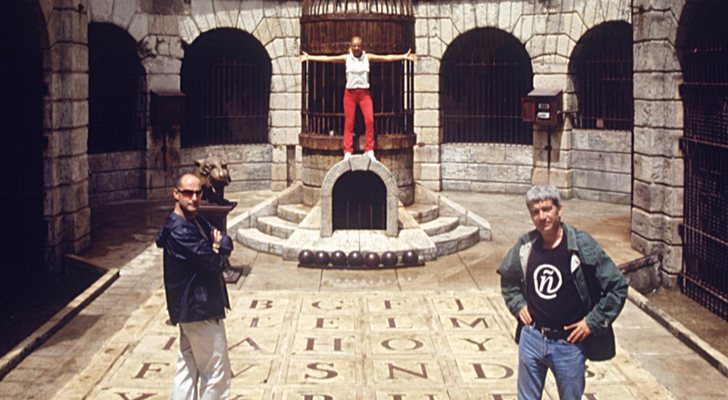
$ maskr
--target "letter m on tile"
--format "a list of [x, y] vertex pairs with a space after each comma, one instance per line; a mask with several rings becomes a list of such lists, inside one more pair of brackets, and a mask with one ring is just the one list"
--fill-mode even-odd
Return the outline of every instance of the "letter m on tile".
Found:
[[451, 317], [450, 320], [453, 328], [460, 328], [464, 326], [462, 325], [466, 325], [472, 328], [476, 328], [477, 326], [482, 324], [485, 329], [490, 327], [485, 317], [478, 317], [473, 320], [469, 322], [457, 317]]

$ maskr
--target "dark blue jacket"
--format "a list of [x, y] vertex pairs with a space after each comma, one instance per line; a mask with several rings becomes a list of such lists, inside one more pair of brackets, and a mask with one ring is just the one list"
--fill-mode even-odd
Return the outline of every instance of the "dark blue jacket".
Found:
[[225, 264], [224, 256], [230, 255], [233, 247], [231, 239], [225, 234], [220, 242], [219, 254], [213, 251], [210, 233], [214, 228], [208, 221], [198, 214], [196, 219], [205, 234], [200, 231], [196, 224], [177, 214], [172, 211], [159, 233], [156, 242], [157, 246], [164, 249], [164, 283], [168, 311], [172, 324], [201, 321], [211, 319], [223, 319], [225, 315], [225, 308], [230, 308], [228, 295], [222, 275]]

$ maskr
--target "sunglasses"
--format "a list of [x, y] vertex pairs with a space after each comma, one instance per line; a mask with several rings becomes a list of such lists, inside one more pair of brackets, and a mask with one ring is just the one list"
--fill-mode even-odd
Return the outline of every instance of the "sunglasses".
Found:
[[181, 194], [183, 196], [187, 198], [191, 198], [195, 195], [199, 198], [200, 198], [202, 194], [202, 190], [196, 190], [182, 189], [176, 188], [177, 192]]

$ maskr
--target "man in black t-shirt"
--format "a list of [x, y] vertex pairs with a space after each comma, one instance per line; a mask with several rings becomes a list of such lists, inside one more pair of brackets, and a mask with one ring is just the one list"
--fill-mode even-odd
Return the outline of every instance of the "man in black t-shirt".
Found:
[[[563, 210], [557, 189], [552, 186], [536, 186], [527, 191], [526, 202], [536, 229], [521, 237], [507, 255], [498, 269], [501, 279], [501, 287], [506, 304], [520, 324], [516, 339], [519, 343], [518, 398], [524, 400], [541, 399], [547, 371], [551, 370], [556, 380], [560, 399], [581, 399], [585, 386], [585, 362], [588, 354], [592, 355], [585, 346], [595, 342], [599, 346], [606, 342], [593, 340], [594, 335], [607, 338], [607, 348], [614, 346], [611, 325], [623, 307], [627, 293], [627, 283], [625, 278], [598, 244], [589, 235], [561, 222]], [[613, 357], [613, 352], [603, 351], [589, 359], [602, 360]]]

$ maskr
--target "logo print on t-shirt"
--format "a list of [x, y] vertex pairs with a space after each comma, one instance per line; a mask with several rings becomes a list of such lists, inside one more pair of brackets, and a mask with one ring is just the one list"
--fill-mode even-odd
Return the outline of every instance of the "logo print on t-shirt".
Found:
[[533, 277], [534, 277], [534, 285], [537, 295], [543, 299], [548, 300], [555, 298], [558, 291], [562, 284], [562, 277], [560, 271], [555, 266], [548, 264], [543, 264], [535, 269]]

